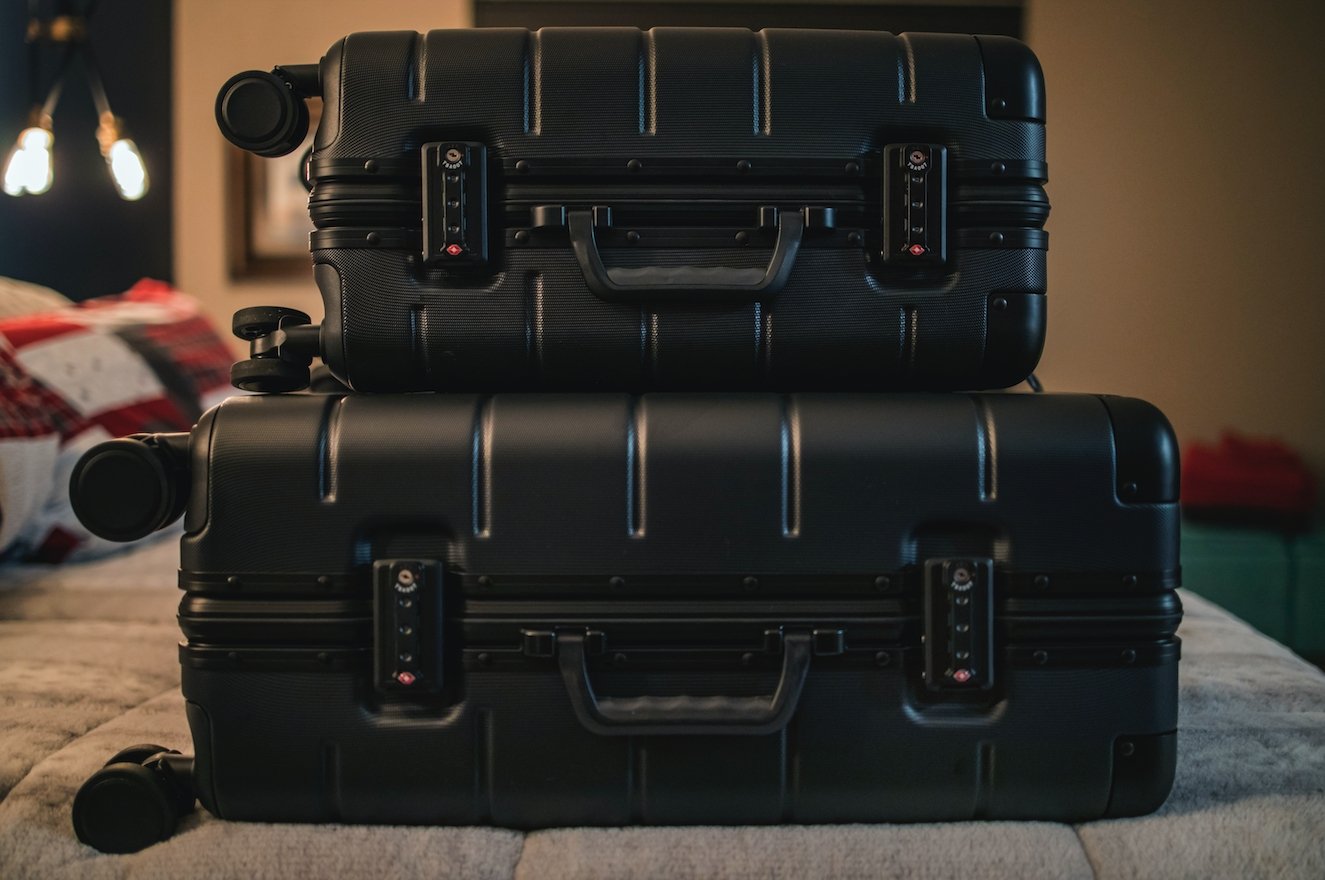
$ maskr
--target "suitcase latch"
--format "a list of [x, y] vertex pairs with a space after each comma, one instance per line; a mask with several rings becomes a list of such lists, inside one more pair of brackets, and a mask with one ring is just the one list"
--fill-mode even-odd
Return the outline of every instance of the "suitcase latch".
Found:
[[474, 142], [436, 142], [423, 145], [423, 255], [425, 262], [447, 268], [473, 268], [485, 265], [488, 259], [488, 231], [486, 169], [487, 153], [485, 144]]
[[992, 560], [987, 558], [928, 559], [925, 564], [924, 610], [924, 677], [926, 685], [933, 691], [967, 691], [988, 689], [994, 682], [993, 643]]

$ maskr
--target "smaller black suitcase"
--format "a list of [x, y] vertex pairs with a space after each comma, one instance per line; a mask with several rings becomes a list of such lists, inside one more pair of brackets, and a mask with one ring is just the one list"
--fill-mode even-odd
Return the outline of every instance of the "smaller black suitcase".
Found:
[[[308, 168], [314, 276], [325, 303], [321, 324], [284, 349], [290, 360], [256, 358], [236, 368], [235, 381], [251, 390], [290, 390], [308, 382], [294, 355], [322, 357], [339, 378], [358, 391], [653, 390], [963, 390], [1015, 386], [1035, 367], [1044, 342], [1047, 235], [1044, 82], [1038, 61], [1025, 45], [1009, 37], [786, 29], [686, 28], [495, 28], [351, 34], [331, 47], [320, 63], [237, 74], [218, 93], [216, 119], [231, 141], [264, 156], [288, 152], [301, 143], [309, 120], [301, 97], [321, 96], [323, 109]], [[272, 324], [248, 314], [236, 323], [264, 355], [279, 343]], [[310, 316], [286, 314], [289, 326]]]
[[[192, 433], [113, 441], [87, 453], [70, 486], [80, 517], [97, 533], [125, 539], [184, 514], [180, 663], [197, 762], [145, 748], [92, 777], [74, 804], [80, 837], [101, 847], [148, 844], [197, 796], [214, 815], [238, 820], [469, 824], [505, 826], [866, 822], [991, 818], [1073, 821], [1145, 813], [1164, 801], [1173, 779], [1177, 717], [1178, 470], [1174, 437], [1162, 414], [1138, 400], [1080, 395], [291, 395], [230, 399], [206, 415]], [[149, 804], [139, 838], [116, 834], [135, 804]]]

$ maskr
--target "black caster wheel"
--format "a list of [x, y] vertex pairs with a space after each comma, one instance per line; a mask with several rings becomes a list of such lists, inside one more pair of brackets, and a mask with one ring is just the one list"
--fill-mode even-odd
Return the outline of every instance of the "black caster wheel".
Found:
[[106, 767], [116, 763], [126, 763], [141, 764], [152, 756], [165, 752], [172, 754], [179, 754], [178, 750], [172, 750], [160, 745], [150, 744], [139, 744], [122, 749], [113, 755], [102, 767]]
[[291, 363], [282, 359], [269, 357], [247, 359], [233, 364], [231, 371], [231, 383], [241, 390], [258, 393], [283, 393], [301, 390], [308, 387], [310, 383], [310, 366]]
[[77, 792], [72, 809], [74, 829], [79, 840], [103, 853], [133, 853], [168, 838], [174, 833], [180, 813], [178, 801], [159, 774], [149, 767], [135, 763], [121, 762], [107, 765], [90, 777]]
[[310, 124], [309, 112], [306, 104], [283, 77], [265, 71], [247, 71], [231, 77], [222, 87], [215, 102], [215, 117], [223, 135], [235, 145], [263, 157], [279, 157], [292, 152], [304, 141]]
[[312, 324], [310, 316], [301, 311], [289, 308], [272, 306], [260, 306], [241, 309], [235, 312], [232, 319], [232, 333], [242, 340], [251, 341], [279, 329], [283, 325]]
[[[102, 443], [87, 452], [75, 465], [70, 477], [69, 494], [72, 506], [80, 522], [95, 535], [113, 541], [130, 541], [142, 538], [171, 522], [181, 504], [176, 479], [155, 448], [136, 439], [120, 438]], [[149, 752], [142, 757], [116, 758], [137, 763], [156, 752]], [[134, 748], [162, 751], [161, 747], [142, 745]]]

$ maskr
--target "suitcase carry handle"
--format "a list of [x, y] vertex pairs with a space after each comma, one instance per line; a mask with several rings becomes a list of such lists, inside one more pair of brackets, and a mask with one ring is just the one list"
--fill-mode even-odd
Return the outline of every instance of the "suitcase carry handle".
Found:
[[773, 296], [785, 286], [797, 255], [804, 231], [804, 218], [799, 210], [778, 210], [777, 235], [771, 259], [764, 271], [757, 268], [686, 266], [617, 267], [608, 269], [603, 264], [595, 236], [595, 219], [610, 216], [601, 208], [568, 211], [567, 222], [569, 240], [589, 289], [600, 298], [610, 301], [722, 299], [728, 301], [753, 301]]
[[811, 635], [805, 632], [785, 635], [781, 675], [774, 694], [765, 696], [672, 696], [598, 697], [590, 683], [584, 633], [557, 633], [557, 649], [560, 670], [575, 714], [585, 729], [600, 735], [756, 735], [774, 733], [785, 727], [797, 708], [810, 665], [812, 650]]

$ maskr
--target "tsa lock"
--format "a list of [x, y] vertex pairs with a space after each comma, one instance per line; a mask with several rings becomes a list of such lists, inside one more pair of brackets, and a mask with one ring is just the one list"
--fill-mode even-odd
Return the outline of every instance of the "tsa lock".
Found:
[[922, 143], [891, 144], [884, 149], [884, 194], [882, 262], [891, 266], [927, 266], [941, 264], [947, 260], [946, 204], [947, 200], [947, 150], [943, 145]]
[[444, 566], [436, 560], [380, 560], [373, 565], [374, 612], [374, 682], [379, 694], [408, 698], [434, 698], [442, 693], [444, 684], [443, 581]]
[[992, 560], [972, 558], [929, 559], [925, 564], [924, 601], [924, 681], [930, 690], [943, 692], [985, 690], [994, 684]]
[[429, 263], [444, 268], [480, 267], [488, 262], [487, 171], [487, 148], [480, 142], [439, 142], [425, 144], [422, 149], [423, 173], [423, 257]]

